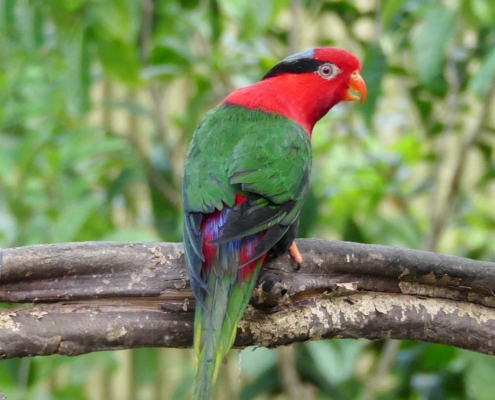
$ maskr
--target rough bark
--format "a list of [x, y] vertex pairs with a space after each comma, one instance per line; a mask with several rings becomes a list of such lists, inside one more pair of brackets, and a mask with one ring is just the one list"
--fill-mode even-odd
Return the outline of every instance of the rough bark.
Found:
[[[258, 345], [271, 347], [295, 342], [321, 338], [416, 339], [453, 345], [489, 354], [494, 353], [495, 311], [495, 263], [485, 262], [426, 252], [373, 245], [315, 240], [299, 240], [298, 244], [304, 258], [303, 264], [299, 269], [287, 255], [268, 261], [262, 272], [250, 306], [241, 322], [236, 346]], [[55, 354], [76, 355], [94, 351], [148, 346], [189, 347], [192, 342], [193, 307], [194, 303], [183, 261], [182, 245], [172, 243], [126, 243], [89, 242], [34, 246], [3, 250], [0, 254], [0, 302], [21, 303], [0, 310], [0, 358]]]

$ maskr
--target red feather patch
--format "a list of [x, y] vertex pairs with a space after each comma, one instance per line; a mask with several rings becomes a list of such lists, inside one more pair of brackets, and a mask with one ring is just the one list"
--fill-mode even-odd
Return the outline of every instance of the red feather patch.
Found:
[[[227, 214], [229, 207], [225, 205], [224, 210], [218, 210], [206, 216], [203, 220], [200, 229], [203, 235], [203, 244], [202, 248], [205, 259], [202, 265], [203, 271], [207, 274], [211, 269], [216, 259], [219, 259], [218, 255], [219, 247], [227, 244], [209, 244], [209, 242], [218, 238], [222, 227], [225, 223]], [[265, 232], [260, 233], [229, 242], [230, 251], [238, 252], [239, 256], [239, 265], [241, 265], [252, 256], [257, 245], [263, 237]], [[243, 281], [248, 280], [254, 273], [259, 260], [255, 260], [239, 269], [239, 278]], [[246, 201], [246, 197], [240, 194], [236, 194], [235, 205], [241, 204]], [[265, 260], [266, 254], [261, 257], [261, 264]]]

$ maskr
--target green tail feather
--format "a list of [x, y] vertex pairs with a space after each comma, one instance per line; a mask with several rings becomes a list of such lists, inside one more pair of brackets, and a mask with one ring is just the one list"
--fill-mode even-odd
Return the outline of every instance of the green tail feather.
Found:
[[223, 276], [211, 271], [208, 281], [209, 294], [205, 300], [206, 309], [197, 304], [195, 319], [195, 333], [194, 346], [197, 358], [194, 400], [211, 400], [212, 389], [217, 377], [219, 368], [224, 358], [234, 343], [238, 324], [248, 304], [262, 263], [258, 262], [256, 271], [250, 279], [244, 282], [240, 282], [229, 276]]

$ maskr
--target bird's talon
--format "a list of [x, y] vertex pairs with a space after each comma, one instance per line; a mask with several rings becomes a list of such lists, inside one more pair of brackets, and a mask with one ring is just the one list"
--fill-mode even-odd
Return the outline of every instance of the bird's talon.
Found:
[[298, 265], [302, 264], [303, 260], [302, 256], [299, 250], [295, 241], [294, 241], [290, 247], [289, 248], [289, 252], [292, 258], [295, 262]]

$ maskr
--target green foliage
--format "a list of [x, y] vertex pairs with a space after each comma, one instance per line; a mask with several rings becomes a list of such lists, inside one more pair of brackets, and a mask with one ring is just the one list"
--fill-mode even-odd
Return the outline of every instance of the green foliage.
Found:
[[455, 31], [456, 18], [454, 10], [450, 7], [441, 3], [433, 2], [429, 2], [422, 11], [422, 20], [418, 25], [416, 35], [413, 36], [412, 47], [415, 68], [421, 83], [427, 86], [433, 85], [435, 80], [441, 76], [446, 56], [448, 45]]
[[[202, 115], [235, 88], [254, 82], [279, 59], [309, 46], [332, 45], [349, 48], [362, 57], [369, 95], [366, 104], [358, 110], [357, 104], [338, 106], [317, 125], [313, 137], [314, 166], [309, 198], [304, 208], [301, 235], [435, 250], [480, 259], [495, 260], [493, 195], [495, 174], [493, 97], [495, 90], [495, 3], [491, 0], [391, 0], [372, 2], [309, 0], [242, 1], [219, 0], [3, 0], [0, 9], [0, 247], [79, 240], [182, 240], [180, 187], [183, 159], [194, 128]], [[241, 353], [240, 380], [235, 352], [219, 376], [218, 399], [294, 398], [294, 386], [309, 399], [451, 400], [458, 399], [493, 399], [495, 394], [491, 379], [495, 371], [495, 359], [450, 347], [409, 341], [401, 342], [392, 353], [390, 366], [376, 379], [378, 368], [391, 344], [336, 339], [295, 345], [290, 360], [279, 350], [247, 349]], [[52, 357], [0, 361], [0, 390], [11, 399], [189, 399], [194, 357], [187, 351], [144, 349], [132, 352], [97, 353], [78, 357]], [[453, 168], [459, 168], [461, 179], [456, 183], [451, 180]], [[287, 385], [287, 370], [296, 381]]]

